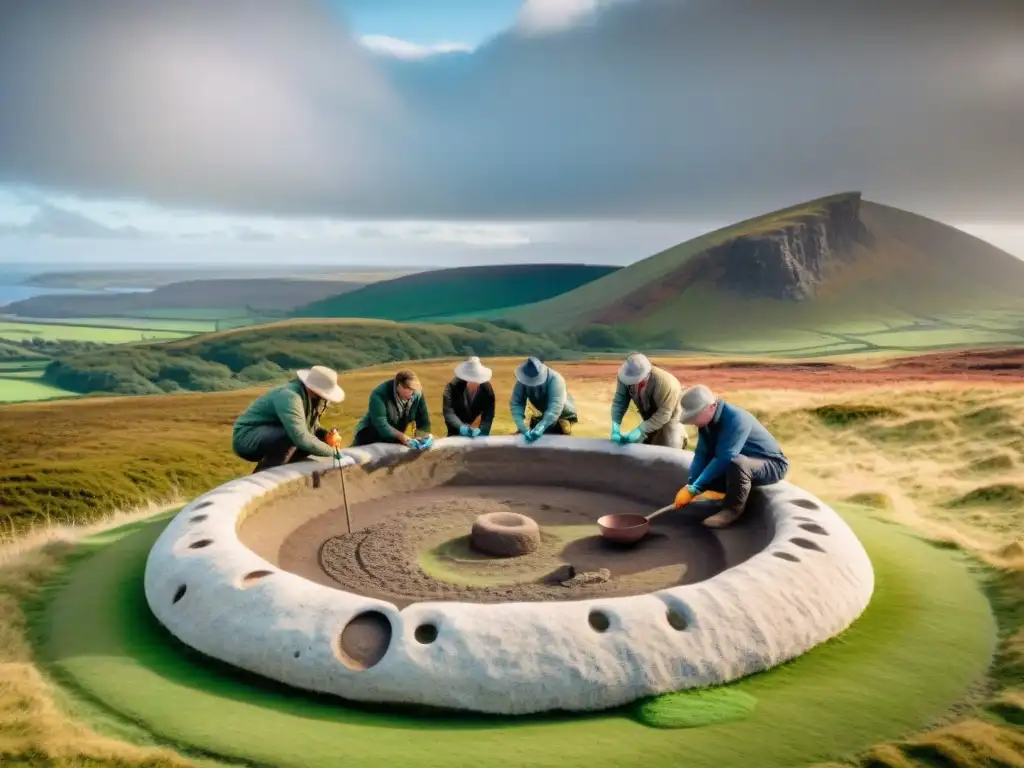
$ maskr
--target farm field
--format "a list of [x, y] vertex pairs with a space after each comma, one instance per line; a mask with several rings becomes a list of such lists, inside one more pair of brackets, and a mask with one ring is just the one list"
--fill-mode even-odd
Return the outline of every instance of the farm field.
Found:
[[[792, 462], [791, 480], [835, 505], [872, 547], [882, 569], [882, 547], [900, 547], [901, 527], [943, 548], [913, 556], [936, 579], [949, 552], [961, 551], [996, 611], [1000, 643], [996, 663], [950, 713], [906, 710], [906, 722], [881, 744], [859, 744], [846, 765], [899, 768], [925, 766], [920, 754], [942, 754], [945, 766], [1007, 765], [1024, 749], [1013, 725], [1024, 713], [1024, 681], [1019, 660], [1024, 661], [1024, 617], [1012, 609], [1024, 596], [1024, 521], [1020, 475], [1024, 460], [1024, 385], [997, 365], [1014, 361], [1013, 355], [981, 352], [926, 359], [907, 357], [885, 365], [867, 355], [859, 365], [835, 369], [793, 365], [775, 370], [745, 361], [654, 360], [674, 371], [685, 384], [704, 380], [727, 398], [755, 412], [779, 438]], [[53, 544], [43, 553], [25, 543], [50, 539], [56, 526], [102, 524], [106, 510], [178, 503], [251, 468], [230, 454], [230, 428], [234, 418], [262, 388], [243, 391], [158, 397], [93, 398], [61, 403], [7, 406], [0, 409], [0, 505], [7, 544], [0, 599], [16, 584], [36, 584], [76, 550], [71, 544]], [[0, 755], [9, 754], [2, 723], [12, 715], [13, 695], [47, 716], [20, 729], [20, 747], [102, 765], [213, 765], [217, 760], [174, 757], [150, 731], [75, 698], [56, 698], [37, 678], [0, 663]], [[62, 641], [67, 674], [87, 675], [95, 691], [107, 690], [113, 678], [76, 649], [107, 647], [127, 675], [152, 674], [131, 665], [133, 657], [174, 677], [183, 692], [210, 675], [155, 654], [154, 637], [89, 633]], [[416, 369], [424, 382], [435, 433], [440, 423], [440, 393], [455, 360], [392, 364], [342, 373], [341, 382], [348, 395], [344, 405], [330, 409], [324, 421], [349, 437], [371, 387], [403, 365]], [[567, 379], [582, 416], [577, 435], [604, 437], [618, 360], [556, 363]], [[83, 559], [81, 590], [117, 576], [146, 550], [130, 550], [153, 522], [96, 541], [96, 553], [123, 570]], [[137, 703], [173, 730], [158, 728], [164, 735], [190, 743], [208, 743], [206, 732], [168, 718], [170, 700], [156, 696]], [[495, 434], [512, 429], [505, 404], [516, 360], [490, 359], [499, 405]], [[249, 740], [242, 753], [221, 738], [219, 747], [239, 756], [273, 761], [273, 741]], [[947, 631], [931, 630], [930, 638], [947, 637], [951, 643], [936, 658], [964, 652], [966, 646]], [[693, 741], [694, 765], [722, 757]], [[893, 551], [893, 576], [908, 570], [911, 561]], [[261, 693], [240, 694], [256, 707], [276, 706]], [[7, 617], [0, 621], [0, 636], [19, 643]], [[917, 640], [907, 664], [937, 656], [922, 652]], [[878, 610], [884, 610], [889, 580], [881, 581]], [[843, 709], [843, 722], [857, 721], [853, 704]], [[81, 604], [69, 592], [64, 611]], [[124, 610], [123, 600], [101, 610]], [[886, 696], [886, 705], [899, 707], [898, 698]], [[160, 434], [158, 450], [149, 438]], [[909, 598], [922, 611], [921, 598]], [[624, 425], [637, 423], [633, 412]]]
[[[25, 322], [8, 319], [0, 319], [0, 339], [15, 341], [23, 341], [38, 337], [49, 340], [66, 341], [89, 341], [110, 344], [119, 344], [143, 341], [166, 340], [185, 338], [201, 331], [195, 330], [169, 329], [164, 321], [142, 321], [140, 326], [130, 327], [123, 318], [112, 324], [101, 325], [93, 323], [71, 322]], [[149, 322], [155, 322], [158, 327], [153, 327]]]

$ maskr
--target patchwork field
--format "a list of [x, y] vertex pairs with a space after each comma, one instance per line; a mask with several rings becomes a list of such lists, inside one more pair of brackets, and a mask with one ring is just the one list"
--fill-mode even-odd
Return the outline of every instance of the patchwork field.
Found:
[[[834, 504], [864, 540], [880, 577], [872, 609], [840, 639], [742, 688], [757, 701], [751, 714], [739, 698], [737, 721], [683, 730], [648, 729], [627, 712], [514, 725], [354, 710], [271, 690], [175, 650], [140, 608], [139, 572], [147, 545], [162, 524], [151, 510], [133, 527], [83, 540], [89, 523], [103, 525], [109, 510], [174, 504], [252, 468], [230, 454], [230, 428], [235, 417], [260, 390], [6, 406], [0, 409], [0, 513], [7, 543], [0, 558], [0, 758], [5, 766], [126, 766], [223, 765], [210, 752], [261, 765], [334, 765], [342, 753], [350, 764], [488, 765], [514, 756], [520, 765], [565, 765], [584, 749], [609, 765], [635, 760], [717, 766], [749, 747], [745, 764], [901, 767], [1024, 766], [1024, 527], [1024, 386], [1010, 353], [980, 353], [886, 364], [868, 357], [844, 368], [658, 359], [686, 384], [702, 381], [756, 414], [777, 434], [793, 464], [790, 480]], [[567, 377], [581, 414], [578, 435], [606, 436], [617, 360], [555, 364]], [[324, 419], [349, 437], [371, 387], [397, 370], [398, 364], [343, 373], [348, 398]], [[411, 363], [424, 381], [435, 433], [440, 430], [440, 393], [455, 361]], [[490, 360], [499, 403], [495, 433], [512, 430], [506, 404], [515, 360]], [[974, 663], [986, 643], [985, 616], [972, 601], [983, 594], [995, 617], [998, 647], [991, 665]], [[814, 728], [799, 713], [808, 700], [813, 704]], [[164, 743], [209, 750], [171, 753]], [[87, 631], [86, 618], [102, 619]], [[396, 727], [403, 738], [385, 738]]]

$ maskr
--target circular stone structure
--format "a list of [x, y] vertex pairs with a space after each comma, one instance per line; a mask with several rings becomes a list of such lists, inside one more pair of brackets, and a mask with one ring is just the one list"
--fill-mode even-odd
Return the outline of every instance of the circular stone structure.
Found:
[[[619, 446], [604, 440], [547, 435], [531, 446], [518, 437], [444, 438], [424, 453], [386, 444], [346, 450], [339, 468], [313, 460], [236, 479], [194, 500], [169, 523], [148, 554], [144, 580], [146, 600], [157, 620], [182, 642], [214, 659], [289, 685], [354, 701], [406, 703], [501, 714], [522, 714], [553, 710], [600, 710], [652, 695], [727, 682], [783, 663], [844, 631], [867, 607], [875, 585], [871, 562], [851, 528], [823, 502], [788, 482], [754, 490], [747, 514], [733, 527], [710, 531], [694, 519], [704, 504], [658, 517], [646, 539], [627, 549], [602, 542], [595, 520], [608, 511], [645, 513], [663, 505], [685, 479], [693, 453], [645, 445]], [[466, 530], [480, 516], [523, 515], [537, 524], [540, 541], [530, 553], [473, 563], [473, 578], [461, 578], [457, 570], [473, 559]], [[346, 528], [344, 499], [348, 499], [352, 530]]]
[[526, 515], [513, 512], [490, 512], [478, 516], [472, 525], [470, 541], [473, 547], [480, 552], [500, 557], [511, 557], [531, 554], [539, 548], [541, 541], [540, 529], [536, 522]]

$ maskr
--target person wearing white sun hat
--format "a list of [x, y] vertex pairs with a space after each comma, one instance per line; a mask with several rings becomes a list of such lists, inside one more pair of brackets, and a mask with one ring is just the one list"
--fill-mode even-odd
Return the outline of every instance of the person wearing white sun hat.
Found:
[[296, 379], [286, 384], [273, 388], [256, 399], [237, 419], [233, 428], [232, 442], [233, 452], [245, 461], [256, 462], [254, 473], [273, 467], [305, 460], [312, 456], [330, 457], [335, 455], [337, 448], [326, 442], [336, 430], [327, 431], [320, 424], [320, 419], [330, 404], [341, 403], [345, 397], [343, 389], [338, 385], [337, 372], [322, 365], [296, 371]]
[[[622, 444], [639, 443], [682, 449], [687, 448], [688, 440], [681, 420], [682, 412], [680, 401], [682, 387], [677, 378], [666, 370], [653, 366], [647, 356], [635, 351], [627, 357], [619, 369], [611, 409], [611, 440]], [[636, 428], [624, 435], [621, 432], [621, 423], [631, 403], [636, 406], [643, 421]]]
[[[472, 356], [454, 368], [455, 377], [447, 383], [443, 392], [442, 411], [447, 428], [447, 436], [477, 437], [489, 435], [495, 415], [495, 394], [491, 384], [492, 370], [484, 366], [478, 357]], [[479, 421], [479, 427], [473, 425]]]

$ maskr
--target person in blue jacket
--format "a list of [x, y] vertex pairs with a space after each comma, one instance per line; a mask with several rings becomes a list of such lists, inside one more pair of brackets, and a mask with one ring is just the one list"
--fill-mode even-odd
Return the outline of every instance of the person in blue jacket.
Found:
[[[568, 392], [564, 377], [544, 364], [537, 357], [530, 357], [514, 370], [516, 381], [510, 399], [511, 414], [518, 433], [523, 434], [527, 443], [532, 443], [544, 434], [570, 434], [572, 426], [579, 421], [573, 399]], [[528, 402], [541, 414], [532, 416], [527, 426], [525, 414]]]
[[724, 492], [721, 510], [703, 521], [706, 526], [720, 528], [731, 525], [743, 515], [752, 487], [774, 484], [784, 479], [788, 471], [789, 463], [779, 444], [764, 426], [749, 412], [714, 395], [708, 387], [699, 384], [684, 391], [680, 399], [682, 413], [680, 421], [698, 427], [698, 440], [689, 470], [687, 485], [680, 489], [674, 502], [677, 508], [684, 506], [706, 491]]

